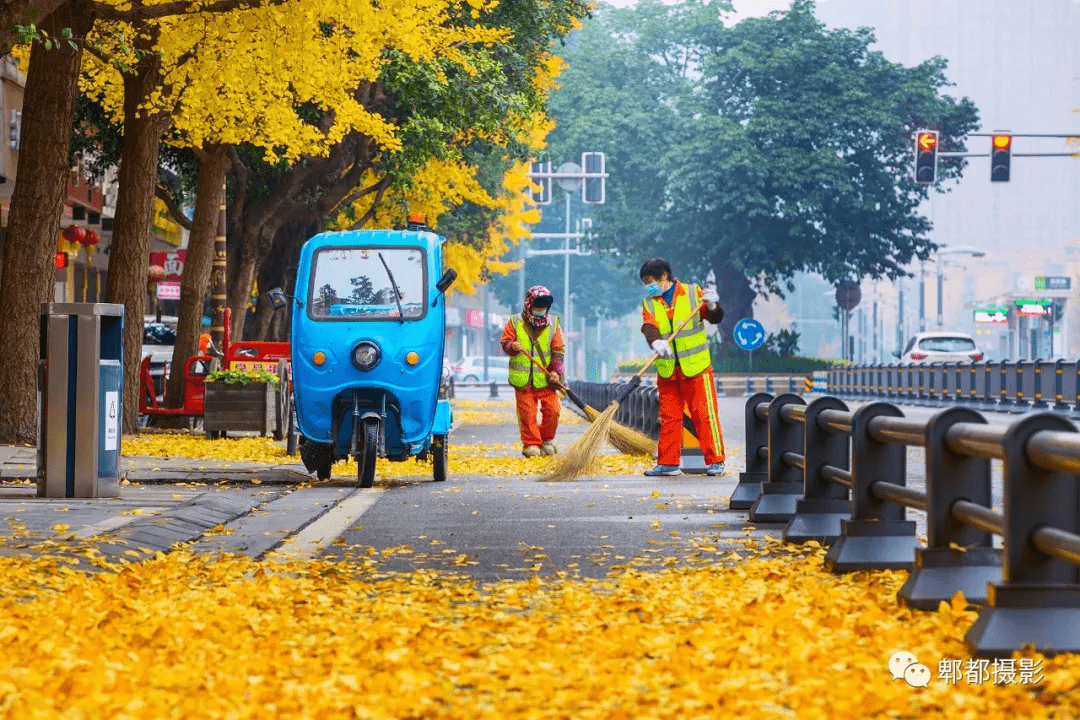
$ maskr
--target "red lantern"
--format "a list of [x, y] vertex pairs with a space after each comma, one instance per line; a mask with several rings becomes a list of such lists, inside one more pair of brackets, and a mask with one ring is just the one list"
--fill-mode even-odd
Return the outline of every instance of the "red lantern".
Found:
[[96, 231], [89, 229], [85, 232], [85, 237], [82, 241], [82, 244], [86, 247], [91, 247], [96, 246], [100, 238]]
[[68, 243], [82, 243], [86, 235], [85, 231], [82, 227], [75, 225], [71, 225], [62, 231], [62, 236]]
[[148, 278], [151, 282], [157, 282], [163, 280], [166, 276], [165, 268], [159, 265], [153, 265], [149, 267]]

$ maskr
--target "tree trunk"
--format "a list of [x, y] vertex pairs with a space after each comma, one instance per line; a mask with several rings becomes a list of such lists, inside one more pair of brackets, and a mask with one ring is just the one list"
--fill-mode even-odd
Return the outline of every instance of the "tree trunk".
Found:
[[[23, 132], [4, 250], [0, 290], [4, 310], [0, 314], [0, 343], [5, 355], [0, 370], [0, 444], [34, 443], [37, 435], [36, 370], [39, 357], [39, 320], [42, 303], [52, 300], [55, 272], [53, 265], [69, 169], [68, 155], [81, 52], [62, 42], [58, 49], [46, 50], [40, 42], [33, 43], [23, 103]], [[92, 26], [92, 17], [82, 3], [70, 1], [58, 10], [42, 25], [52, 37], [65, 27], [71, 27], [75, 35], [84, 38]]]
[[141, 360], [150, 236], [153, 217], [160, 139], [170, 122], [168, 113], [148, 114], [138, 109], [160, 84], [159, 56], [151, 51], [139, 63], [134, 74], [124, 74], [124, 108], [123, 143], [118, 178], [119, 187], [106, 290], [106, 302], [123, 304], [125, 308], [124, 351], [124, 433], [137, 433], [139, 372]]
[[735, 324], [741, 319], [753, 317], [753, 305], [756, 294], [744, 272], [734, 268], [726, 261], [726, 257], [718, 255], [712, 258], [713, 269], [717, 280], [717, 289], [721, 305], [724, 310], [724, 318], [719, 327], [721, 335], [721, 349], [725, 353], [736, 347], [732, 339]]
[[210, 282], [220, 210], [221, 191], [230, 163], [225, 146], [215, 145], [205, 149], [199, 160], [199, 181], [192, 227], [189, 237], [184, 271], [181, 281], [181, 305], [171, 370], [166, 395], [166, 406], [173, 408], [183, 407], [184, 366], [188, 357], [197, 354], [204, 300]]
[[228, 292], [228, 306], [231, 312], [231, 330], [233, 340], [244, 339], [244, 329], [246, 322], [247, 307], [259, 268], [258, 264], [254, 258], [243, 253], [233, 276], [234, 280]]

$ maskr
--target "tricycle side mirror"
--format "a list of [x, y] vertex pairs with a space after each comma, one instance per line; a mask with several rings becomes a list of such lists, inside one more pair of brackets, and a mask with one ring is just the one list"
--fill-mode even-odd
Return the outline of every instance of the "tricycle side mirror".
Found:
[[280, 287], [271, 289], [266, 293], [272, 308], [275, 310], [281, 309], [287, 305], [287, 298], [282, 289]]
[[[272, 308], [276, 310], [283, 308], [287, 305], [289, 299], [296, 300], [296, 298], [288, 295], [279, 287], [267, 291], [267, 296]], [[304, 304], [297, 300], [297, 305], [302, 308]]]
[[435, 307], [439, 296], [443, 294], [453, 283], [457, 277], [456, 271], [452, 269], [447, 269], [443, 275], [436, 284], [436, 288], [439, 292], [433, 300], [432, 307]]

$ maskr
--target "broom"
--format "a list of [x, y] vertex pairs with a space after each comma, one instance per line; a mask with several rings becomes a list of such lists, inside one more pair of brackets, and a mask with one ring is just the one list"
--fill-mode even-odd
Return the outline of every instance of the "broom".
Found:
[[[608, 440], [618, 451], [629, 455], [654, 456], [656, 452], [656, 442], [647, 435], [612, 421], [609, 428]], [[590, 423], [594, 422], [602, 413], [588, 405], [575, 393], [568, 387], [558, 382], [552, 382], [555, 386], [565, 394], [586, 416]], [[536, 358], [528, 353], [522, 353], [539, 369], [546, 374], [548, 372]]]
[[[545, 480], [555, 482], [572, 480], [582, 474], [592, 463], [600, 446], [608, 435], [614, 414], [629, 395], [640, 383], [643, 375], [659, 356], [655, 353], [630, 380], [619, 394], [597, 418], [571, 448], [561, 456], [560, 462], [546, 475]], [[670, 343], [706, 304], [702, 304], [686, 318], [666, 339]]]

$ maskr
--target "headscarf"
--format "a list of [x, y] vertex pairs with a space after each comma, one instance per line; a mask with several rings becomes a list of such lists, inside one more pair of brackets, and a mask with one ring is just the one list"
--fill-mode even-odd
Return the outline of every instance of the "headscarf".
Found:
[[549, 290], [545, 286], [538, 285], [532, 287], [526, 292], [523, 311], [523, 318], [534, 327], [541, 328], [548, 326], [550, 312], [540, 317], [531, 314], [534, 306], [540, 308], [550, 308], [553, 303], [553, 298]]

